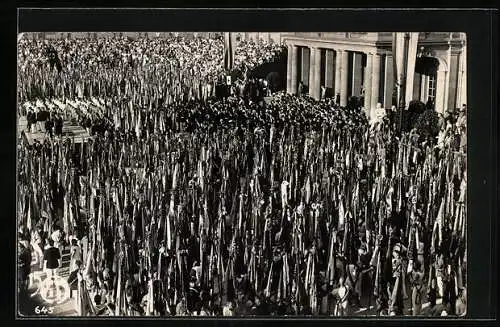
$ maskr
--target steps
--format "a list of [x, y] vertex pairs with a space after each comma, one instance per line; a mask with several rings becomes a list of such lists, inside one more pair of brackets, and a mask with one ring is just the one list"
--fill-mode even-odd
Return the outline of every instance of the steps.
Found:
[[[62, 255], [62, 265], [60, 269], [58, 271], [58, 275], [66, 279], [69, 277], [70, 271], [70, 252], [69, 248], [67, 248], [62, 251], [61, 257]], [[36, 261], [36, 255], [33, 251], [32, 255], [31, 268], [31, 272], [39, 276], [46, 276], [46, 274], [43, 270], [38, 267], [40, 267], [40, 263]]]
[[[36, 261], [34, 252], [32, 255], [31, 269], [32, 275], [32, 282], [29, 288], [29, 292], [31, 294], [31, 301], [33, 302], [33, 306], [39, 306], [39, 308], [45, 306], [46, 308], [51, 307], [53, 311], [49, 316], [77, 316], [77, 311], [75, 310], [76, 294], [73, 294], [73, 298], [66, 299], [62, 304], [54, 305], [46, 304], [41, 295], [37, 292], [39, 288], [39, 283], [47, 278], [47, 273], [40, 269], [40, 264]], [[70, 263], [71, 257], [69, 248], [67, 248], [62, 250], [62, 266], [58, 269], [57, 274], [62, 280], [67, 280], [70, 274]], [[33, 309], [27, 310], [29, 315], [36, 316]]]

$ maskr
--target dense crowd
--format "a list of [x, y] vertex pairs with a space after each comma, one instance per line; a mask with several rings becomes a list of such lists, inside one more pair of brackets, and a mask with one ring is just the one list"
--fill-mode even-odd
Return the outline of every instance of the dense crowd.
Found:
[[[223, 58], [224, 42], [219, 38], [196, 37], [188, 39], [180, 36], [157, 39], [140, 38], [132, 41], [126, 38], [106, 39], [56, 39], [51, 41], [36, 39], [21, 39], [18, 43], [18, 90], [19, 102], [42, 100], [53, 98], [69, 98], [97, 97], [122, 100], [125, 98], [143, 106], [156, 106], [195, 99], [206, 100], [214, 95], [216, 83], [226, 79]], [[235, 49], [234, 69], [239, 76], [247, 73], [258, 65], [271, 60], [284, 49], [279, 43], [250, 40], [240, 40]]]
[[24, 110], [36, 117], [40, 116], [55, 117], [61, 117], [87, 128], [92, 136], [98, 132], [104, 135], [104, 130], [102, 126], [108, 127], [108, 133], [119, 135], [132, 131], [139, 137], [138, 133], [147, 135], [164, 134], [169, 130], [174, 132], [183, 131], [212, 131], [216, 129], [242, 129], [249, 130], [274, 125], [281, 127], [286, 126], [299, 126], [304, 129], [320, 129], [327, 126], [340, 129], [345, 128], [349, 129], [368, 124], [365, 114], [354, 108], [345, 108], [341, 111], [332, 98], [320, 102], [308, 97], [296, 97], [281, 93], [275, 93], [271, 100], [264, 105], [260, 102], [244, 101], [242, 97], [229, 97], [223, 101], [213, 98], [203, 101], [180, 102], [157, 108], [141, 108], [130, 101], [112, 102], [96, 98], [68, 100], [50, 99], [43, 101], [26, 102], [22, 105]]
[[[306, 97], [277, 94], [267, 103], [255, 103], [239, 98], [181, 101], [167, 105], [153, 105], [136, 100], [145, 94], [134, 88], [129, 99], [70, 98], [66, 99], [45, 97], [37, 105], [79, 122], [91, 117], [104, 122], [87, 143], [81, 144], [57, 136], [30, 145], [22, 138], [18, 148], [18, 204], [20, 263], [32, 250], [38, 261], [54, 274], [60, 266], [55, 249], [71, 248], [70, 286], [79, 290], [79, 311], [85, 315], [175, 316], [326, 315], [346, 316], [373, 306], [377, 315], [465, 315], [466, 301], [466, 200], [465, 111], [441, 121], [440, 136], [423, 141], [414, 132], [397, 134], [389, 118], [370, 126], [362, 111], [354, 108], [341, 108], [328, 99], [318, 102]], [[31, 267], [20, 265], [20, 284], [24, 287]], [[37, 107], [35, 101], [25, 106]]]

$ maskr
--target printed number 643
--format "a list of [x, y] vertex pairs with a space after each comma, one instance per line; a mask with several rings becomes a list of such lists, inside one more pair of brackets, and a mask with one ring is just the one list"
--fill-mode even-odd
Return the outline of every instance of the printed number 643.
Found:
[[41, 306], [36, 306], [34, 311], [35, 311], [36, 314], [52, 314], [53, 312], [53, 308], [51, 307], [46, 308], [45, 306], [39, 307]]

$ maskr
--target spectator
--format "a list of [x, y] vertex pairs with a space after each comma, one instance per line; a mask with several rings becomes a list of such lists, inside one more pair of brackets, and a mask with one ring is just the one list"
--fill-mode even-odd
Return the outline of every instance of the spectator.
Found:
[[31, 263], [32, 259], [31, 252], [29, 248], [29, 243], [23, 239], [18, 242], [18, 254], [17, 267], [18, 285], [20, 292], [27, 292], [29, 285], [29, 278], [31, 271]]
[[57, 276], [57, 269], [61, 267], [62, 260], [60, 252], [58, 248], [54, 246], [54, 240], [49, 237], [47, 246], [44, 252], [44, 269], [47, 273], [49, 277], [54, 278]]

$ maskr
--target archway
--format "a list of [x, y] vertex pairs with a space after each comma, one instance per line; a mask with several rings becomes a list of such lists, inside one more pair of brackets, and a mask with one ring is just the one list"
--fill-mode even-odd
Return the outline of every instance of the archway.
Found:
[[425, 103], [433, 106], [436, 110], [441, 112], [445, 110], [445, 98], [446, 86], [445, 88], [446, 75], [448, 71], [448, 66], [445, 60], [439, 57], [427, 56], [421, 56], [416, 59], [414, 80], [413, 95], [413, 100], [419, 100]]
[[440, 65], [439, 60], [434, 57], [421, 56], [417, 58], [415, 65], [414, 85], [413, 94], [413, 100], [419, 100], [427, 104], [431, 102], [434, 107], [436, 99], [436, 87], [437, 73]]

